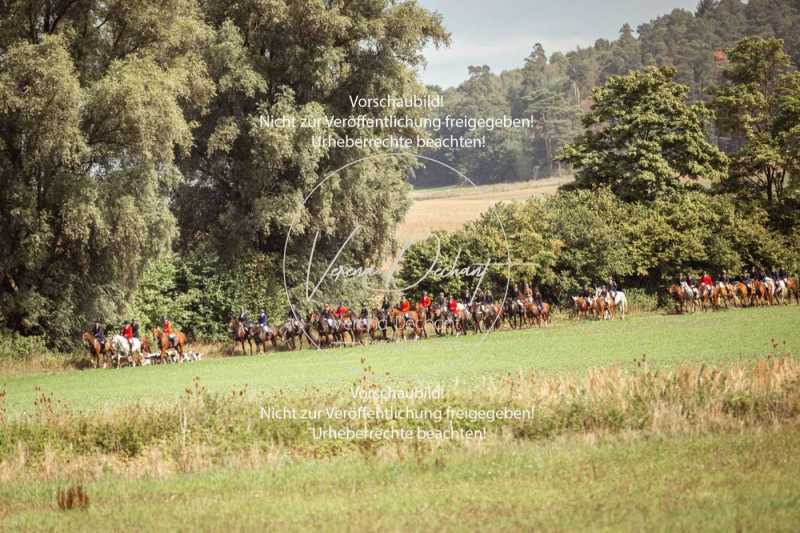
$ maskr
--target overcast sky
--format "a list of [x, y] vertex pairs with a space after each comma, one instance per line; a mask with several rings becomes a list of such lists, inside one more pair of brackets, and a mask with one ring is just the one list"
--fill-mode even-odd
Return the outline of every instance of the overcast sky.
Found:
[[426, 51], [428, 66], [422, 73], [423, 82], [447, 87], [458, 84], [466, 78], [468, 65], [488, 65], [496, 72], [519, 67], [536, 42], [542, 42], [548, 54], [557, 51], [566, 51], [591, 45], [599, 38], [613, 39], [626, 21], [635, 28], [642, 23], [680, 7], [694, 11], [698, 0], [431, 0], [418, 0], [420, 4], [443, 15], [445, 26], [453, 34], [450, 48], [436, 50], [432, 48]]

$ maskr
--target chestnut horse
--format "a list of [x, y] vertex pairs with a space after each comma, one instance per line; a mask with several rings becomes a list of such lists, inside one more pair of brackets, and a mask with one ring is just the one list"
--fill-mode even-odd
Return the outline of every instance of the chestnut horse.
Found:
[[167, 351], [173, 348], [177, 350], [180, 362], [184, 362], [184, 353], [187, 342], [186, 336], [180, 331], [176, 331], [169, 336], [164, 334], [161, 328], [157, 327], [152, 332], [160, 351], [160, 357], [161, 363], [165, 363], [167, 359]]
[[788, 295], [787, 301], [790, 305], [792, 296], [794, 296], [796, 303], [800, 306], [800, 286], [798, 283], [798, 278], [796, 277], [794, 278], [787, 278], [785, 282]]
[[682, 287], [678, 285], [673, 284], [667, 291], [671, 298], [672, 298], [675, 305], [675, 312], [682, 315], [686, 310], [688, 297]]
[[[543, 324], [546, 325], [551, 323], [550, 316], [550, 308], [549, 304], [545, 303], [542, 304], [541, 310], [538, 305], [531, 303], [526, 303], [526, 317], [532, 325], [533, 323], [538, 327], [542, 327]], [[605, 302], [604, 304], [604, 310], [605, 308]]]
[[592, 309], [592, 302], [591, 298], [577, 297], [573, 296], [574, 309], [575, 317], [578, 319], [584, 318], [587, 319], [589, 318], [589, 314]]
[[104, 347], [97, 338], [88, 331], [85, 331], [82, 335], [82, 339], [86, 344], [93, 362], [93, 367], [98, 368], [102, 356], [104, 358], [103, 367], [106, 367], [106, 357], [109, 352], [110, 354], [110, 347], [109, 342], [107, 339]]

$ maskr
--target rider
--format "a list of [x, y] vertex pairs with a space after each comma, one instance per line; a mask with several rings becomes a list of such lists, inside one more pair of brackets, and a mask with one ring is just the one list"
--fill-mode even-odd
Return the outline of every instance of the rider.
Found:
[[246, 328], [248, 323], [248, 320], [246, 312], [244, 308], [241, 308], [239, 318], [239, 322], [242, 326]]
[[700, 282], [702, 286], [706, 287], [707, 290], [711, 290], [713, 287], [713, 280], [711, 276], [708, 272], [704, 271]]
[[258, 323], [262, 330], [266, 331], [269, 325], [268, 323], [269, 321], [269, 317], [267, 313], [264, 309], [261, 309], [259, 316]]
[[430, 307], [432, 303], [432, 301], [430, 297], [429, 296], [427, 291], [424, 291], [422, 297], [420, 301], [420, 304], [427, 312]]
[[101, 350], [105, 351], [105, 344], [106, 340], [105, 337], [104, 328], [100, 321], [99, 317], [95, 321], [91, 329], [91, 334], [96, 338], [100, 345]]
[[448, 309], [452, 315], [456, 315], [458, 308], [458, 302], [455, 297], [451, 294], [450, 293], [448, 305]]
[[484, 304], [489, 305], [493, 305], [494, 303], [494, 298], [492, 293], [490, 289], [487, 289], [487, 290], [484, 296]]
[[404, 316], [405, 320], [409, 320], [409, 315], [411, 308], [411, 304], [409, 300], [404, 296], [406, 295], [401, 295], [401, 304], [400, 309]]
[[167, 339], [171, 346], [174, 344], [174, 337], [172, 329], [172, 325], [170, 321], [165, 317], [163, 317], [162, 326], [163, 334]]
[[368, 326], [369, 315], [369, 311], [366, 303], [362, 303], [362, 308], [360, 313], [360, 317], [362, 321], [364, 328], [367, 328]]
[[607, 289], [612, 298], [616, 298], [616, 295], [618, 288], [616, 281], [614, 280], [612, 276], [609, 276], [607, 284]]
[[442, 293], [441, 291], [437, 297], [436, 303], [439, 308], [442, 309], [446, 307], [447, 303], [445, 296], [443, 292]]
[[131, 325], [128, 321], [124, 321], [122, 329], [120, 334], [128, 341], [130, 352], [133, 348], [132, 337], [133, 339], [133, 329]]
[[524, 284], [524, 289], [523, 287], [525, 299], [529, 302], [533, 300], [534, 295], [533, 291], [526, 281]]
[[332, 329], [336, 329], [336, 322], [333, 311], [330, 304], [325, 304], [321, 314], [323, 319], [327, 321], [329, 325]]
[[131, 319], [131, 324], [132, 334], [133, 338], [140, 339], [140, 327], [138, 323], [137, 323], [135, 319]]
[[534, 292], [533, 297], [533, 303], [538, 306], [540, 311], [543, 311], [544, 307], [543, 299], [540, 291], [538, 287], [537, 287]]

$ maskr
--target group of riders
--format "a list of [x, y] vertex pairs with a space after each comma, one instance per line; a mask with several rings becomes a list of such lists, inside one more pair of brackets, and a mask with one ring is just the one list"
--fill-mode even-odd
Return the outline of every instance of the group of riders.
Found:
[[681, 275], [677, 283], [671, 286], [669, 291], [679, 312], [686, 310], [695, 310], [697, 306], [719, 308], [719, 307], [755, 305], [770, 305], [774, 303], [789, 302], [793, 296], [800, 304], [800, 291], [798, 291], [798, 278], [790, 276], [786, 268], [763, 270], [754, 268], [738, 276], [731, 276], [724, 270], [716, 281], [709, 272], [703, 272], [700, 277], [694, 278], [691, 274]]
[[574, 311], [578, 318], [584, 317], [585, 318], [593, 317], [596, 319], [613, 319], [619, 311], [621, 319], [624, 319], [627, 306], [627, 299], [624, 293], [618, 286], [617, 282], [610, 275], [605, 284], [595, 287], [594, 292], [590, 289], [589, 285], [585, 285], [580, 295], [573, 297]]
[[[112, 335], [108, 338], [106, 332], [106, 327], [100, 319], [96, 319], [84, 334], [84, 339], [92, 356], [96, 357], [95, 366], [98, 366], [100, 358], [110, 358], [119, 365], [123, 358], [130, 361], [133, 356], [150, 352], [150, 343], [147, 338], [141, 336], [139, 323], [134, 319], [124, 321], [118, 333]], [[164, 316], [161, 321], [161, 328], [152, 330], [159, 349], [161, 358], [164, 359], [168, 350], [177, 349], [181, 358], [183, 354], [183, 335], [173, 329], [171, 321]]]
[[413, 334], [414, 338], [428, 337], [427, 325], [438, 335], [475, 333], [500, 328], [505, 320], [514, 328], [526, 325], [542, 325], [550, 322], [550, 306], [545, 302], [539, 289], [524, 283], [514, 285], [507, 298], [497, 301], [491, 290], [476, 289], [473, 293], [447, 294], [441, 292], [434, 298], [425, 290], [415, 303], [406, 294], [401, 294], [397, 301], [393, 301], [387, 292], [380, 305], [371, 309], [365, 302], [357, 309], [341, 301], [337, 306], [326, 304], [302, 314], [290, 306], [281, 325], [273, 327], [266, 309], [261, 309], [256, 322], [250, 320], [246, 311], [242, 309], [238, 318], [229, 323], [234, 345], [240, 344], [244, 352], [246, 342], [250, 343], [250, 350], [264, 348], [271, 342], [275, 346], [280, 338], [292, 349], [305, 338], [313, 344], [324, 346], [363, 343], [367, 335], [373, 340], [393, 340]]

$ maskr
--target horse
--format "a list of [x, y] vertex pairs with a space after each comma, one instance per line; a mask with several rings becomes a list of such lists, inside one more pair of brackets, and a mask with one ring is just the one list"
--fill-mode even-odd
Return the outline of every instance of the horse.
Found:
[[176, 349], [178, 353], [179, 359], [182, 363], [184, 360], [184, 353], [187, 342], [186, 336], [180, 331], [176, 331], [170, 335], [165, 335], [161, 329], [157, 327], [152, 332], [160, 351], [160, 358], [162, 363], [167, 362], [167, 352], [171, 349]]
[[374, 308], [372, 312], [373, 319], [376, 321], [376, 330], [372, 331], [371, 334], [372, 340], [380, 339], [384, 341], [389, 341], [387, 332], [390, 326], [394, 329], [394, 325], [392, 323], [386, 310], [381, 308]]
[[137, 338], [131, 338], [130, 343], [127, 338], [120, 335], [114, 335], [110, 341], [112, 361], [116, 361], [116, 367], [120, 368], [124, 359], [133, 366], [142, 365], [141, 341]]
[[282, 337], [288, 349], [292, 351], [303, 348], [303, 339], [306, 335], [310, 340], [310, 329], [313, 324], [309, 321], [305, 321], [299, 318], [287, 318], [285, 322], [279, 327], [275, 333], [275, 342]]
[[267, 348], [267, 344], [271, 342], [273, 349], [277, 349], [277, 341], [278, 335], [276, 330], [269, 326], [262, 326], [256, 323], [252, 323], [248, 329], [248, 338], [254, 340], [256, 345], [256, 354], [260, 351], [266, 354]]
[[678, 314], [683, 314], [686, 310], [688, 296], [682, 287], [673, 283], [667, 291], [671, 298], [672, 298], [675, 305], [675, 312]]
[[101, 344], [99, 340], [89, 331], [85, 331], [82, 335], [82, 339], [86, 344], [95, 369], [99, 367], [101, 356], [104, 360], [103, 363], [103, 367], [106, 368], [106, 356], [110, 351], [110, 346], [107, 339], [105, 345]]
[[526, 306], [526, 317], [531, 322], [529, 323], [538, 327], [542, 327], [542, 323], [546, 324], [550, 323], [550, 319], [549, 304], [543, 303], [541, 309], [538, 304], [528, 303]]
[[762, 282], [758, 280], [753, 280], [751, 283], [751, 305], [757, 306], [760, 305], [768, 305], [767, 289], [766, 285]]
[[797, 277], [792, 278], [786, 278], [786, 286], [788, 297], [787, 301], [790, 305], [792, 296], [794, 296], [796, 303], [800, 306], [800, 284]]
[[607, 318], [608, 310], [608, 302], [602, 295], [599, 288], [595, 297], [592, 303], [592, 315], [594, 320], [603, 320]]
[[482, 326], [486, 313], [483, 305], [477, 302], [473, 302], [469, 307], [470, 312], [471, 316], [471, 322], [476, 331], [476, 334], [479, 334], [483, 332]]
[[242, 353], [246, 354], [245, 347], [245, 342], [248, 343], [251, 356], [253, 352], [252, 341], [249, 333], [249, 329], [245, 326], [245, 324], [238, 320], [231, 320], [229, 324], [229, 329], [233, 339], [233, 345], [231, 350], [231, 354], [235, 353], [235, 348], [237, 343], [241, 343]]
[[608, 308], [610, 313], [610, 318], [615, 320], [617, 308], [620, 310], [620, 319], [624, 321], [627, 308], [627, 299], [623, 291], [617, 290], [612, 297], [610, 291], [607, 295]]
[[428, 308], [424, 306], [419, 302], [416, 307], [416, 313], [417, 317], [415, 323], [415, 335], [418, 331], [422, 338], [428, 339], [428, 335], [426, 326], [428, 320], [429, 312]]
[[701, 284], [698, 289], [700, 296], [699, 295], [701, 309], [705, 312], [709, 307], [715, 310], [718, 306], [718, 296], [715, 290], [712, 286]]
[[[331, 324], [327, 318], [323, 317], [321, 313], [317, 312], [311, 312], [308, 316], [308, 322], [317, 332], [317, 342], [320, 347], [325, 347], [332, 346], [336, 338], [336, 332], [335, 327]], [[291, 334], [293, 327], [288, 323], [281, 328], [281, 335], [286, 339], [288, 344], [290, 337], [286, 336]], [[283, 331], [286, 327], [286, 332]]]
[[490, 331], [498, 329], [498, 323], [502, 328], [503, 308], [496, 304], [485, 304], [484, 328]]
[[575, 316], [578, 320], [582, 318], [587, 319], [589, 318], [589, 313], [591, 312], [593, 303], [591, 298], [582, 297], [578, 297], [572, 296]]
[[748, 287], [744, 283], [740, 281], [735, 285], [734, 296], [734, 307], [738, 301], [739, 307], [745, 307], [749, 299], [749, 291]]
[[351, 319], [353, 323], [353, 333], [355, 336], [354, 342], [361, 345], [366, 345], [365, 338], [366, 336], [371, 335], [371, 331], [377, 330], [377, 324], [374, 324], [374, 319], [358, 317], [354, 312], [351, 312]]

